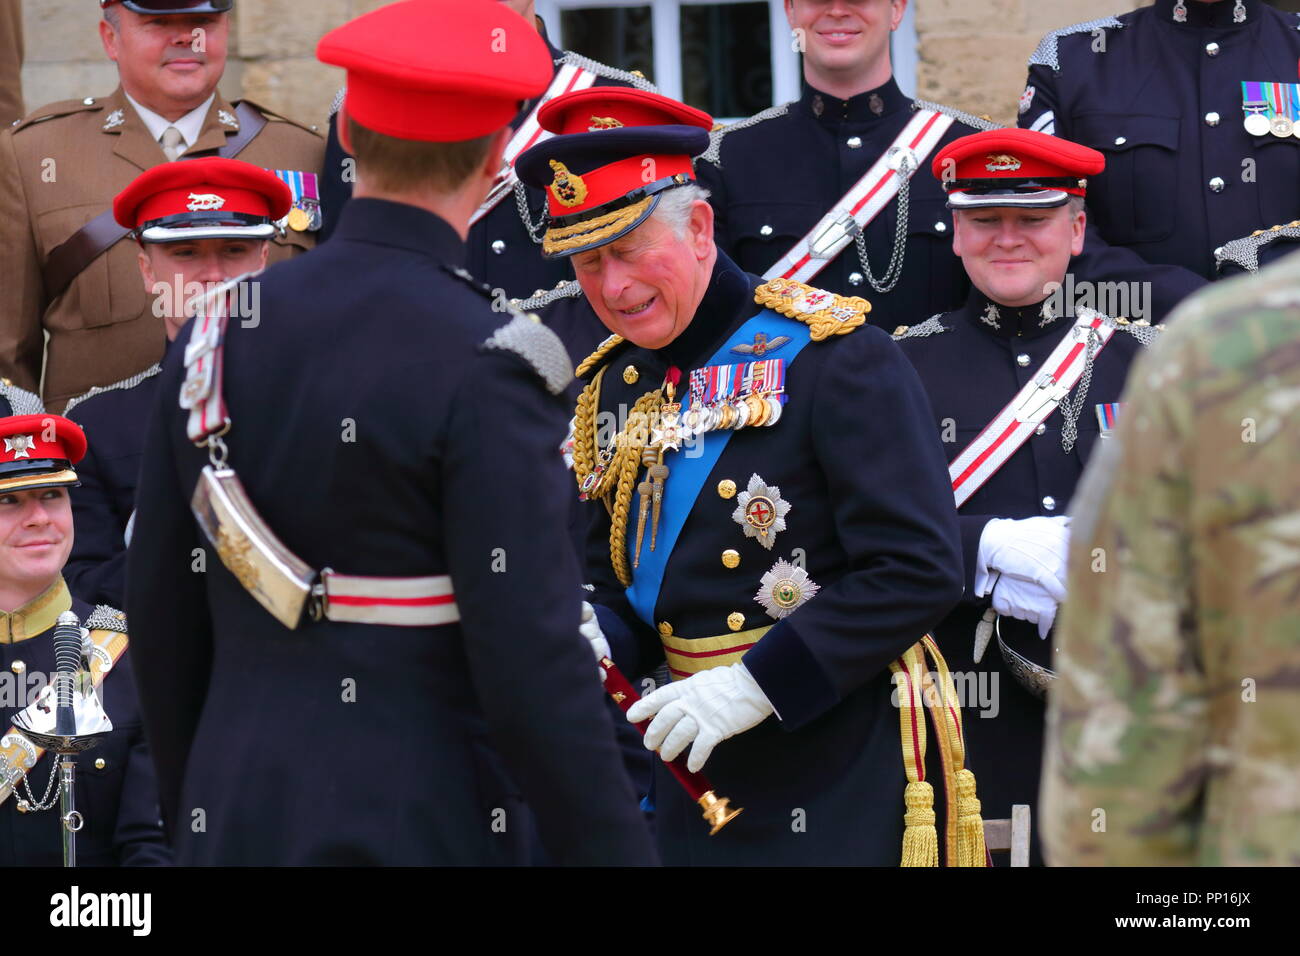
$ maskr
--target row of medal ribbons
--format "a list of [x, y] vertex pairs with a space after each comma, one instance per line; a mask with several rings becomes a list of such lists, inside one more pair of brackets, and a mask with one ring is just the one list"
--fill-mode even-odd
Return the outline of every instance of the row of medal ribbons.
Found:
[[1272, 135], [1279, 138], [1294, 137], [1300, 138], [1300, 84], [1253, 81], [1243, 81], [1242, 85], [1244, 128], [1252, 136]]

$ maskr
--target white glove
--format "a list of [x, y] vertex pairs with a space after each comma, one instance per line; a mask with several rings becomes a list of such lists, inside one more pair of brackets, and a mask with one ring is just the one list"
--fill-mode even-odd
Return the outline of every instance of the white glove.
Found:
[[627, 715], [629, 721], [635, 724], [654, 716], [645, 733], [644, 742], [647, 749], [658, 750], [663, 760], [672, 761], [693, 741], [687, 765], [690, 772], [699, 772], [717, 744], [760, 723], [774, 712], [774, 708], [758, 684], [741, 662], [730, 665], [713, 668], [669, 684], [644, 697], [630, 708]]
[[[582, 615], [579, 630], [582, 635], [589, 643], [598, 663], [604, 658], [612, 656], [610, 646], [602, 631], [598, 620], [590, 603], [583, 601], [582, 606]], [[601, 682], [605, 681], [606, 673], [603, 667], [598, 666]]]
[[1036, 583], [1024, 581], [1004, 574], [995, 583], [992, 594], [992, 607], [997, 614], [1037, 624], [1040, 638], [1045, 639], [1052, 626], [1059, 604], [1046, 589]]
[[975, 580], [976, 597], [982, 597], [989, 593], [998, 575], [1038, 585], [1057, 605], [1066, 599], [1066, 565], [1069, 543], [1069, 516], [1051, 517], [1036, 516], [1024, 519], [992, 519], [984, 527], [979, 544]]

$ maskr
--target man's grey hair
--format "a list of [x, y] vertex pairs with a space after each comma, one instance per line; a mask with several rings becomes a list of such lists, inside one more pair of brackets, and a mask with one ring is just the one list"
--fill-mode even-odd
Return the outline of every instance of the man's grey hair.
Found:
[[671, 229], [678, 238], [684, 238], [689, 220], [693, 202], [697, 200], [706, 201], [710, 194], [708, 190], [694, 182], [687, 185], [669, 188], [659, 194], [659, 201], [651, 217], [656, 218]]
[[1072, 216], [1082, 212], [1086, 211], [1086, 202], [1085, 197], [1072, 194], [1069, 194], [1067, 205]]
[[120, 29], [120, 11], [114, 6], [110, 6], [102, 9], [103, 17], [115, 31]]

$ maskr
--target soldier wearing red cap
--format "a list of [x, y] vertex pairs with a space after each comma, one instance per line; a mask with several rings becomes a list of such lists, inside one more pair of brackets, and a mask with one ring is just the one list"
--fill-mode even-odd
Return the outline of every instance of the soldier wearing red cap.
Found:
[[[1129, 364], [1156, 333], [1147, 323], [1101, 313], [1106, 290], [1066, 276], [1070, 261], [1083, 247], [1087, 218], [1084, 206], [1088, 180], [1103, 171], [1104, 157], [1095, 150], [1035, 131], [1012, 129], [979, 133], [953, 142], [934, 157], [932, 173], [946, 188], [954, 217], [954, 246], [974, 286], [964, 307], [897, 330], [895, 336], [924, 381], [933, 415], [930, 426], [942, 437], [960, 522], [965, 589], [963, 601], [937, 629], [939, 642], [964, 691], [970, 767], [979, 781], [984, 809], [992, 816], [1007, 817], [1013, 804], [1036, 805], [1043, 742], [1044, 696], [1050, 685], [1054, 618], [1065, 593], [1065, 567], [1072, 498], [1085, 464], [1113, 426]], [[1035, 833], [1032, 856], [1041, 861]]]
[[275, 171], [294, 189], [295, 207], [271, 240], [270, 261], [284, 259], [313, 247], [320, 213], [318, 178], [325, 144], [319, 133], [247, 101], [226, 101], [217, 88], [224, 71], [234, 0], [98, 0], [102, 15], [99, 32], [107, 58], [114, 62], [121, 84], [110, 96], [80, 98], [45, 105], [0, 134], [0, 260], [6, 264], [7, 313], [0, 327], [0, 372], [28, 390], [40, 392], [49, 408], [62, 411], [69, 398], [139, 373], [161, 357], [166, 341], [152, 311], [153, 298], [139, 287], [134, 246], [110, 209], [114, 197], [143, 171], [176, 159], [210, 156], [235, 157]]
[[657, 94], [617, 89], [572, 92], [544, 105], [538, 119], [555, 135], [520, 157], [519, 175], [549, 196], [544, 254], [570, 258], [588, 303], [613, 335], [577, 371], [584, 384], [570, 438], [577, 489], [593, 516], [587, 561], [601, 633], [588, 636], [597, 655], [608, 654], [630, 678], [666, 666], [670, 681], [635, 704], [628, 719], [651, 719], [644, 743], [669, 761], [680, 754], [744, 812], [712, 837], [689, 798], [656, 761], [655, 830], [665, 862], [676, 864], [896, 864], [937, 860], [933, 784], [924, 781], [926, 762], [900, 752], [900, 713], [891, 696], [891, 665], [952, 607], [960, 594], [956, 520], [944, 478], [942, 448], [930, 431], [924, 395], [914, 372], [886, 334], [866, 324], [870, 304], [794, 282], [766, 282], [744, 272], [714, 245], [712, 211], [690, 160], [707, 146], [711, 117]]
[[[40, 692], [55, 671], [54, 628], [61, 614], [73, 612], [89, 637], [83, 665], [100, 690], [101, 701], [113, 727], [93, 749], [77, 755], [76, 803], [84, 818], [77, 845], [79, 866], [164, 865], [172, 860], [160, 827], [156, 778], [143, 731], [130, 663], [125, 615], [111, 606], [93, 606], [72, 596], [60, 573], [75, 538], [68, 489], [79, 481], [76, 467], [87, 450], [86, 436], [74, 422], [40, 412], [0, 417], [0, 665], [0, 686], [4, 691], [0, 714], [6, 728], [0, 740], [0, 866], [59, 865], [63, 854], [54, 757], [41, 751], [12, 727], [19, 712], [49, 707]], [[0, 402], [0, 411], [13, 411], [7, 398]]]
[[[527, 22], [491, 0], [408, 0], [383, 7], [325, 35], [319, 59], [348, 70], [343, 139], [357, 157], [357, 187], [332, 238], [309, 256], [273, 267], [260, 277], [261, 320], [254, 326], [205, 306], [164, 366], [144, 460], [127, 575], [127, 605], [138, 615], [139, 669], [147, 725], [155, 736], [164, 807], [180, 860], [193, 864], [463, 864], [527, 861], [527, 801], [550, 857], [557, 862], [646, 863], [655, 859], [580, 635], [580, 576], [566, 542], [565, 478], [558, 454], [566, 415], [559, 398], [572, 372], [555, 334], [520, 313], [494, 313], [488, 293], [461, 268], [469, 219], [498, 173], [510, 118], [551, 76], [546, 48]], [[206, 813], [206, 831], [188, 826], [196, 807]], [[193, 572], [194, 554], [206, 554], [206, 574]]]
[[[219, 283], [265, 268], [276, 222], [290, 213], [293, 198], [290, 188], [272, 172], [239, 160], [211, 157], [158, 166], [140, 175], [114, 199], [115, 220], [137, 240], [140, 278], [163, 324], [169, 349], [188, 316], [183, 305]], [[70, 400], [64, 412], [92, 436], [92, 445], [80, 469], [81, 484], [72, 497], [78, 535], [64, 574], [74, 594], [92, 603], [124, 604], [126, 549], [147, 419], [154, 403], [160, 362], [139, 373]], [[242, 303], [248, 306], [244, 321], [255, 321], [256, 285], [250, 283]]]

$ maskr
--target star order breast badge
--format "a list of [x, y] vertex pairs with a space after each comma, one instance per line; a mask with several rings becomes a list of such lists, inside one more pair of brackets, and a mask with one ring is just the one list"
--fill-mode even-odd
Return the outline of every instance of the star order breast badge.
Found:
[[13, 459], [30, 458], [30, 453], [36, 446], [32, 435], [17, 435], [4, 438], [6, 453], [13, 453]]
[[754, 599], [764, 607], [769, 616], [778, 620], [787, 617], [813, 597], [820, 590], [820, 586], [813, 582], [805, 569], [796, 566], [781, 558], [762, 576], [760, 587]]
[[756, 473], [751, 476], [747, 488], [737, 496], [737, 504], [732, 517], [742, 528], [746, 537], [756, 539], [764, 548], [771, 549], [778, 533], [786, 530], [785, 517], [793, 506], [781, 497], [779, 487], [769, 485]]

